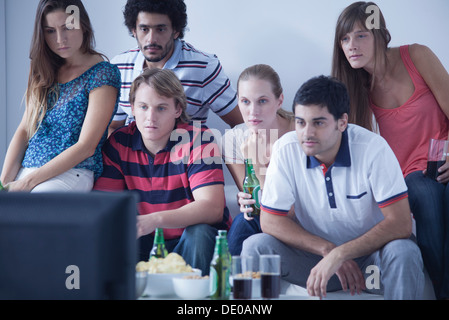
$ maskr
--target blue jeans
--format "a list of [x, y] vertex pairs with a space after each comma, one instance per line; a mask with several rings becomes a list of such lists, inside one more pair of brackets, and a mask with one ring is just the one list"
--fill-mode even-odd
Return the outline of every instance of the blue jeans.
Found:
[[250, 221], [248, 221], [244, 218], [244, 214], [241, 213], [235, 217], [232, 224], [228, 234], [228, 244], [231, 255], [240, 255], [242, 248], [243, 241], [245, 241], [249, 237], [255, 234], [262, 232], [260, 225], [260, 219], [261, 218], [257, 217]]
[[[210, 267], [210, 263], [213, 257], [215, 242], [215, 238], [219, 232], [216, 228], [206, 224], [191, 225], [185, 229], [181, 237], [176, 239], [165, 240], [166, 247], [168, 251], [177, 253], [183, 257], [187, 264], [202, 271], [202, 276], [209, 275]], [[150, 235], [139, 238], [139, 261], [147, 261], [154, 242], [154, 237]]]
[[449, 187], [423, 175], [421, 171], [417, 171], [408, 175], [405, 180], [409, 190], [409, 203], [416, 222], [417, 242], [421, 250], [425, 266], [433, 283], [435, 294], [437, 299], [449, 298]]

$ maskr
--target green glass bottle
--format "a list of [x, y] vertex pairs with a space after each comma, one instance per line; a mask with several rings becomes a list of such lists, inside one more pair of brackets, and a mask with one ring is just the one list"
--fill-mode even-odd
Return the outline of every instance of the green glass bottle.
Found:
[[0, 180], [0, 192], [3, 191], [7, 191], [7, 188], [3, 187], [2, 183], [1, 182]]
[[163, 229], [161, 228], [156, 228], [154, 241], [152, 249], [150, 253], [149, 259], [154, 258], [152, 257], [159, 258], [165, 258], [168, 254], [168, 252], [165, 246], [165, 242], [163, 234]]
[[214, 254], [210, 267], [211, 299], [216, 300], [228, 300], [230, 296], [231, 289], [230, 282], [231, 260], [231, 256], [228, 249], [227, 232], [223, 230], [219, 230], [219, 234], [216, 239]]
[[253, 199], [256, 200], [255, 204], [245, 206], [248, 208], [252, 207], [253, 211], [249, 213], [247, 213], [248, 217], [255, 217], [260, 215], [260, 198], [259, 200], [260, 192], [260, 183], [255, 173], [254, 167], [253, 167], [251, 159], [245, 159], [245, 177], [243, 183], [243, 188], [245, 193], [251, 194]]

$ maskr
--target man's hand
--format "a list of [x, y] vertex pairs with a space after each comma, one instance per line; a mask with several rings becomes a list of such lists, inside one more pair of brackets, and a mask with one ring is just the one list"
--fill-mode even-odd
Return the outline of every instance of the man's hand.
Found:
[[147, 235], [155, 231], [156, 228], [152, 220], [153, 217], [149, 214], [147, 215], [141, 215], [137, 216], [137, 225], [136, 223], [137, 231], [137, 238]]
[[357, 264], [352, 260], [344, 261], [340, 261], [336, 255], [337, 250], [334, 249], [327, 255], [312, 269], [307, 282], [307, 290], [310, 296], [326, 297], [327, 284], [332, 275], [337, 274], [343, 289], [345, 291], [349, 288], [351, 295], [354, 295], [356, 291], [359, 295], [362, 290], [366, 289], [363, 275]]

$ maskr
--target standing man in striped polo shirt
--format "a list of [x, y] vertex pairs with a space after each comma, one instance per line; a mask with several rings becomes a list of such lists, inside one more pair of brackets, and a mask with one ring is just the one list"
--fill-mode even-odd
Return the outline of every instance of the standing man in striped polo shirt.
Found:
[[111, 62], [117, 65], [122, 74], [122, 84], [120, 101], [118, 110], [110, 126], [109, 133], [120, 127], [133, 121], [129, 99], [129, 90], [134, 79], [146, 69], [160, 68], [173, 70], [181, 82], [186, 93], [188, 103], [187, 114], [195, 121], [207, 122], [209, 108], [232, 127], [243, 122], [237, 103], [236, 91], [231, 85], [230, 80], [224, 72], [219, 59], [214, 55], [208, 54], [197, 50], [191, 45], [182, 40], [187, 24], [186, 6], [183, 0], [128, 0], [124, 12], [125, 23], [133, 37], [137, 39], [138, 48], [132, 49], [113, 58]]
[[[324, 297], [327, 291], [348, 290], [353, 294], [369, 289], [377, 293], [383, 293], [385, 299], [421, 299], [424, 287], [423, 263], [420, 251], [415, 242], [409, 239], [412, 231], [412, 222], [406, 185], [397, 159], [385, 140], [378, 135], [356, 125], [348, 124], [349, 99], [345, 86], [333, 78], [321, 76], [305, 83], [296, 94], [293, 107], [296, 120], [296, 131], [284, 135], [274, 145], [265, 181], [261, 204], [261, 226], [264, 233], [250, 237], [243, 244], [242, 255], [281, 254], [282, 274], [285, 280], [307, 288], [310, 295]], [[288, 214], [293, 205], [295, 214]], [[365, 282], [365, 276], [371, 280]]]
[[179, 253], [191, 267], [201, 269], [204, 275], [209, 274], [210, 263], [213, 256], [215, 237], [219, 230], [228, 230], [232, 220], [225, 204], [223, 171], [219, 149], [210, 130], [199, 122], [189, 122], [185, 111], [187, 103], [184, 90], [179, 80], [171, 70], [161, 69], [146, 69], [133, 83], [130, 92], [131, 111], [136, 120], [127, 126], [117, 129], [109, 138], [103, 148], [104, 169], [102, 175], [96, 182], [94, 189], [107, 192], [115, 192], [127, 190], [135, 192], [139, 197], [137, 227], [139, 242], [139, 260], [148, 260], [153, 243], [153, 233], [156, 228], [163, 228], [167, 251]]

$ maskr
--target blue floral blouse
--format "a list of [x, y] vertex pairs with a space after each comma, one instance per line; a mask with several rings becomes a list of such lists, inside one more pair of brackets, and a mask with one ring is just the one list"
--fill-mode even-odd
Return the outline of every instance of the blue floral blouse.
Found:
[[[78, 141], [87, 111], [89, 100], [89, 94], [93, 89], [107, 85], [117, 88], [118, 90], [114, 113], [116, 112], [119, 99], [121, 82], [120, 72], [116, 66], [105, 61], [97, 64], [92, 67], [76, 79], [64, 84], [56, 84], [58, 91], [58, 100], [55, 101], [56, 97], [54, 93], [49, 95], [49, 107], [40, 127], [34, 136], [29, 140], [29, 144], [23, 161], [22, 166], [26, 168], [38, 168], [44, 165], [70, 147], [74, 145]], [[101, 149], [107, 138], [107, 130], [106, 130], [93, 156], [74, 167], [94, 171], [95, 179], [101, 175], [103, 168]]]

